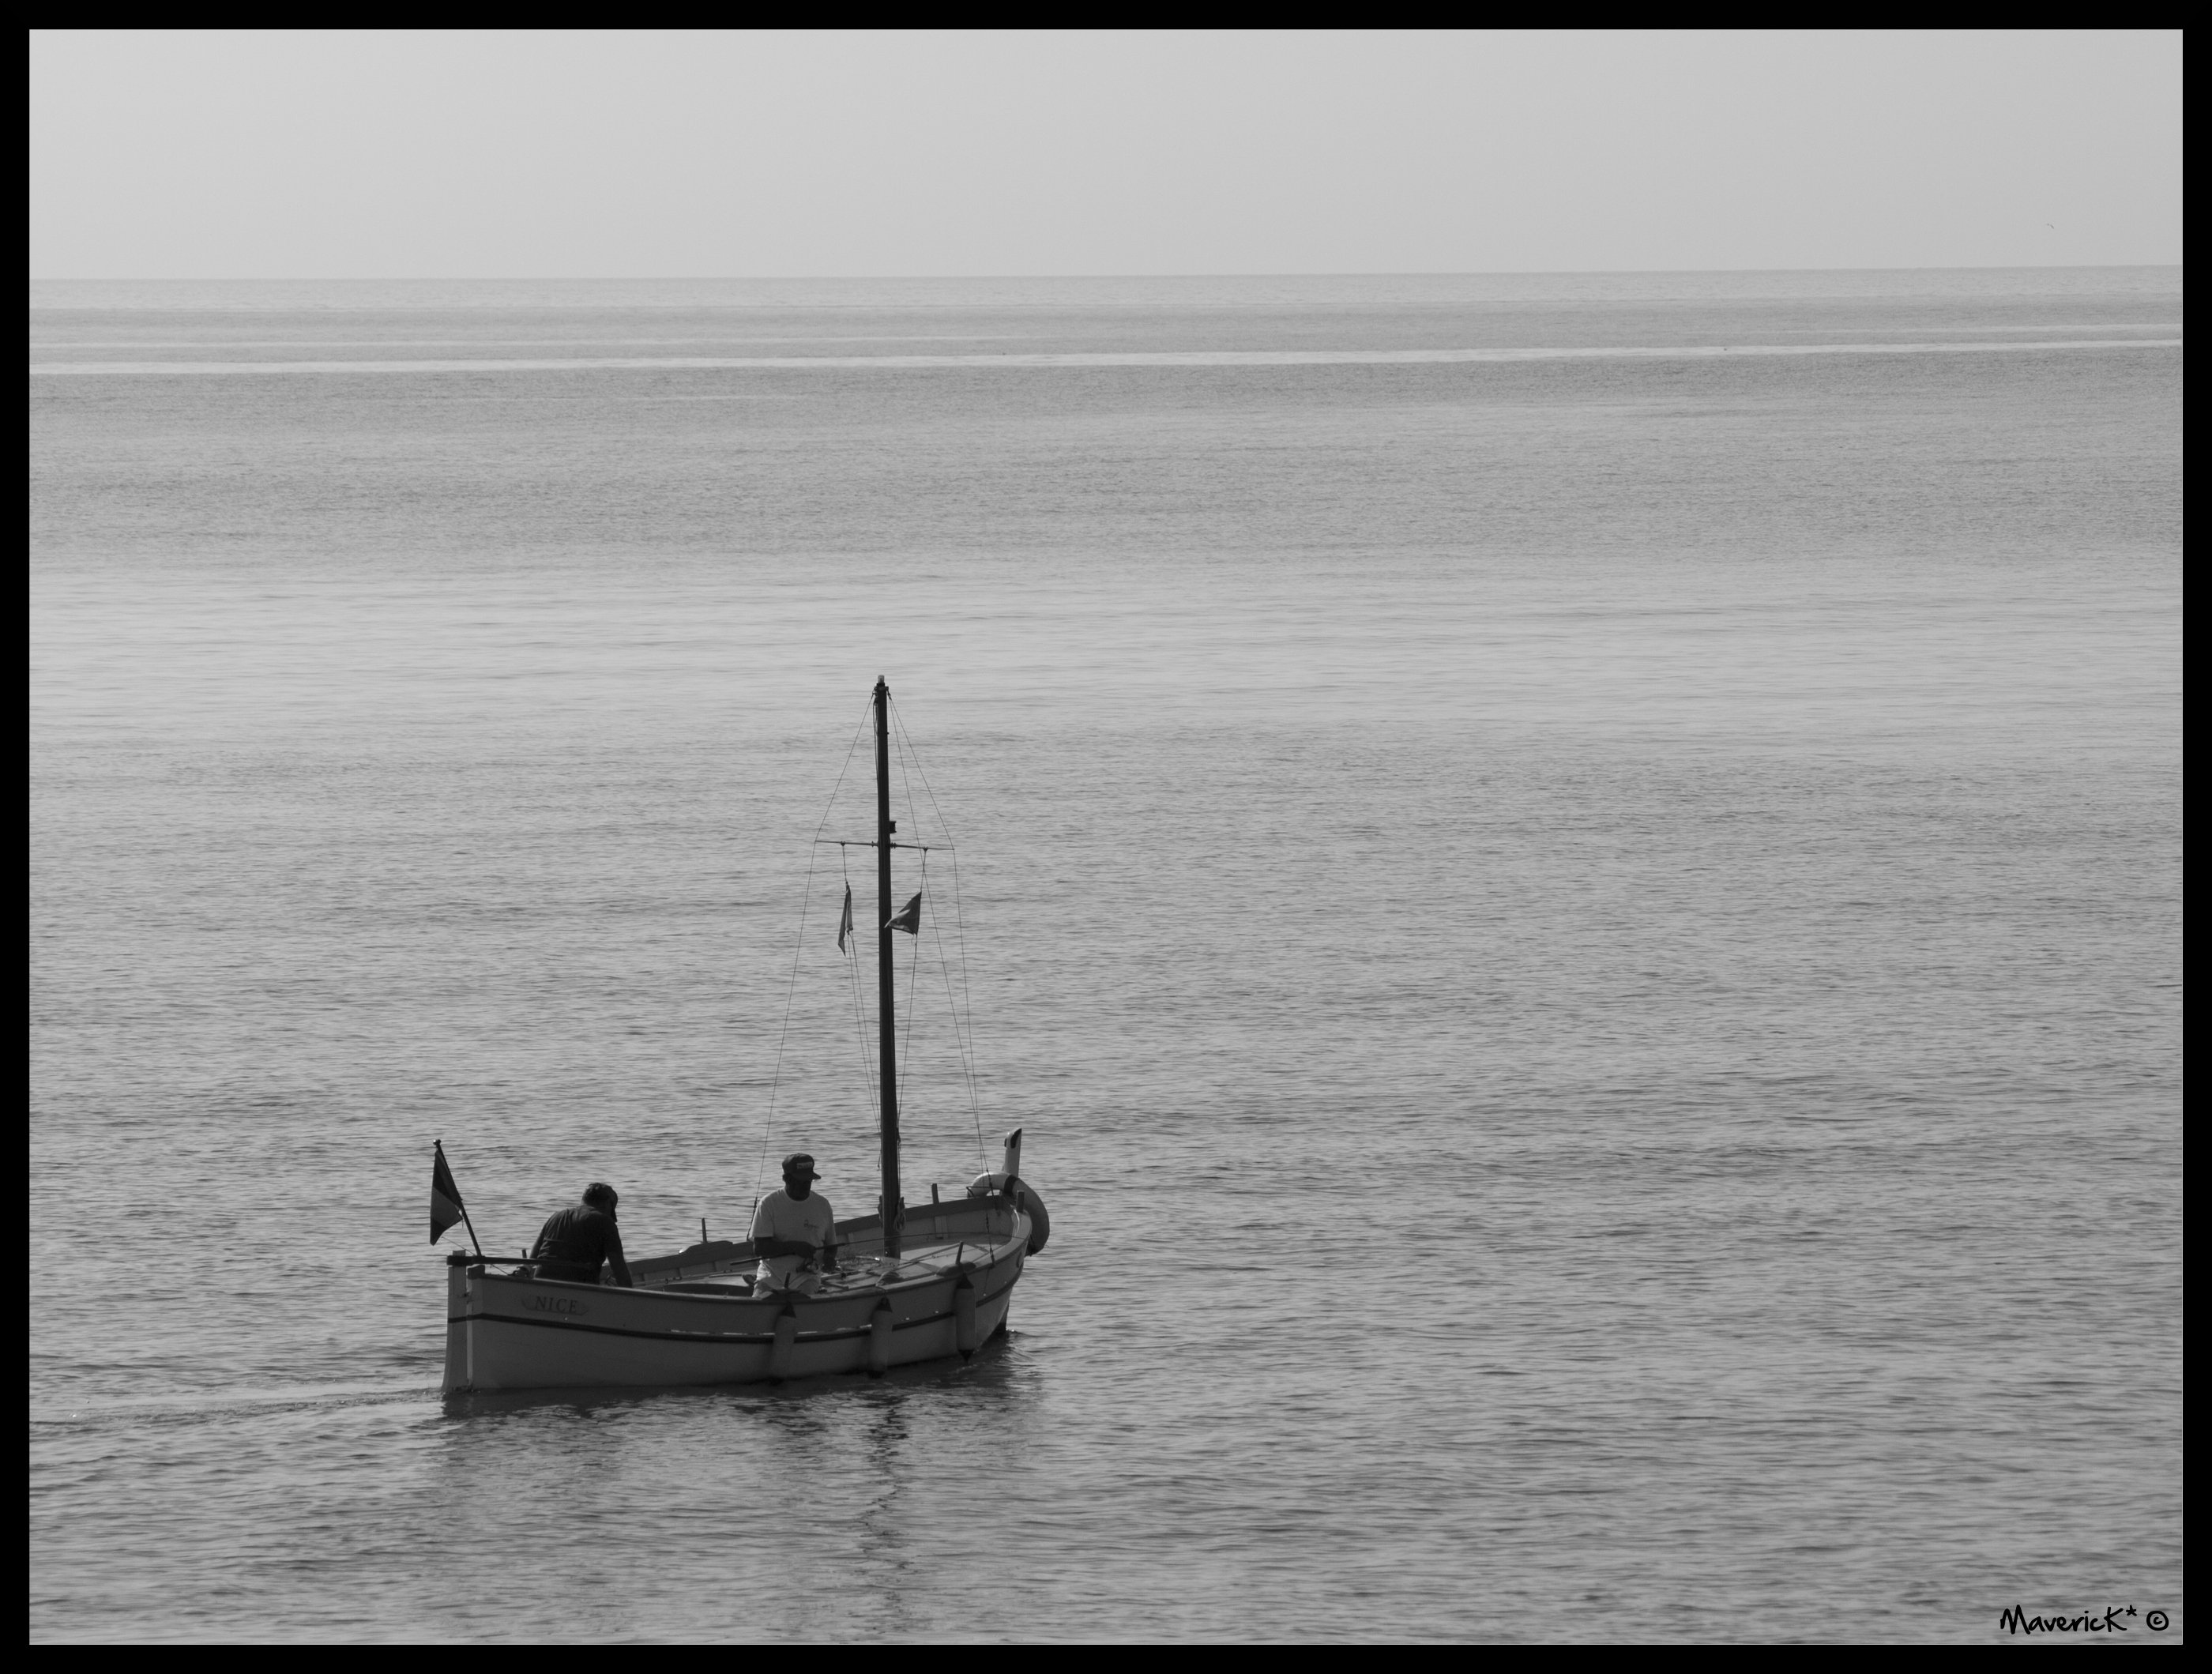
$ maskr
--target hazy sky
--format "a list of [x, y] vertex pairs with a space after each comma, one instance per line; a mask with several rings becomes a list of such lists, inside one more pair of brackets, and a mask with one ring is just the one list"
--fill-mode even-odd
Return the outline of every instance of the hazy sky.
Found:
[[1376, 272], [2179, 263], [2181, 259], [2182, 46], [2179, 34], [162, 33], [33, 33], [30, 55], [31, 277], [699, 277]]

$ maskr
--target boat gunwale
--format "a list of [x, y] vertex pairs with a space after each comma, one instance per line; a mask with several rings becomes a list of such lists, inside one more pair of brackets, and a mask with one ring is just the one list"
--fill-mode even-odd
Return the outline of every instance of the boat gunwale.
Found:
[[[618, 1287], [592, 1281], [571, 1281], [501, 1271], [474, 1261], [459, 1263], [473, 1281], [515, 1287], [555, 1287], [565, 1291], [590, 1291], [609, 1298], [624, 1297], [772, 1311], [772, 1318], [789, 1308], [794, 1312], [913, 1294], [920, 1287], [979, 1278], [992, 1275], [1011, 1259], [1016, 1260], [1015, 1281], [987, 1293], [993, 1297], [1018, 1280], [1033, 1223], [1027, 1213], [1016, 1208], [1014, 1229], [983, 1248], [990, 1252], [980, 1261], [954, 1263], [946, 1268], [887, 1283], [859, 1286], [827, 1294], [780, 1291], [763, 1294], [731, 1290], [726, 1295], [672, 1290], [659, 1287]], [[522, 1319], [481, 1312], [448, 1315], [449, 1323], [488, 1318], [534, 1324], [562, 1324], [575, 1329], [616, 1330], [624, 1328], [590, 1327], [567, 1319]], [[629, 1334], [654, 1336], [663, 1333], [630, 1330]], [[906, 1329], [896, 1322], [893, 1330]]]
[[[774, 1311], [769, 1330], [719, 1332], [592, 1324], [566, 1316], [497, 1313], [479, 1307], [477, 1312], [448, 1315], [447, 1324], [497, 1324], [651, 1339], [703, 1346], [772, 1343], [775, 1340], [773, 1324], [788, 1307], [796, 1314], [798, 1302], [838, 1303], [886, 1297], [888, 1292], [861, 1290], [825, 1299], [778, 1297], [756, 1301], [750, 1298], [687, 1297], [684, 1300]], [[817, 1343], [850, 1340], [870, 1335], [872, 1321], [797, 1332], [798, 1342]], [[942, 1283], [957, 1291], [960, 1279], [988, 1276], [1006, 1263], [1002, 1259], [974, 1269], [969, 1274], [940, 1273], [911, 1283]], [[1022, 1263], [1017, 1259], [1005, 1283], [987, 1287], [975, 1285], [978, 1307], [1011, 1293], [1022, 1275]], [[956, 1306], [913, 1319], [891, 1322], [894, 1333], [940, 1324], [958, 1316]], [[571, 1288], [609, 1288], [581, 1285], [578, 1281], [516, 1280], [486, 1275], [515, 1285], [555, 1284]]]
[[[732, 1346], [774, 1344], [775, 1332], [714, 1332], [603, 1325], [559, 1317], [538, 1317], [478, 1312], [475, 1314], [449, 1316], [447, 1324], [515, 1325], [590, 1334], [633, 1337], [695, 1346]], [[868, 1337], [872, 1324], [797, 1332], [795, 1341], [800, 1343], [827, 1343]], [[950, 1309], [910, 1320], [892, 1323], [893, 1333], [941, 1324], [957, 1317], [957, 1310]], [[978, 1307], [1011, 1292], [1015, 1281], [977, 1296]]]

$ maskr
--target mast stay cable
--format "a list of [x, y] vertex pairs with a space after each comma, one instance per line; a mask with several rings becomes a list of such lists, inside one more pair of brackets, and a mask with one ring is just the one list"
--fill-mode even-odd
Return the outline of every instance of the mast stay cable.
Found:
[[[955, 1038], [970, 1105], [979, 1166], [988, 1171], [989, 1164], [982, 1134], [974, 1046], [975, 1023], [964, 937], [964, 909], [959, 885], [958, 850], [919, 757], [920, 753], [903, 724], [895, 698], [890, 706], [901, 744], [902, 782], [907, 788], [910, 817], [914, 814], [910, 785], [906, 782], [906, 758], [910, 754], [915, 776], [919, 776], [933, 808], [935, 823], [953, 857], [953, 889], [956, 910], [956, 941], [960, 967], [960, 998], [956, 1000], [940, 928], [933, 910], [930, 922], [939, 956]], [[927, 874], [927, 852], [924, 845], [924, 880]], [[962, 1001], [965, 1001], [966, 1017], [963, 1028]]]
[[[857, 933], [851, 936], [845, 953], [848, 985], [853, 1003], [864, 1082], [868, 1093], [869, 1107], [872, 1113], [877, 1105], [878, 1084], [861, 990], [859, 962], [860, 937]], [[848, 844], [839, 843], [841, 868], [848, 896], [850, 890]]]
[[[757, 1158], [752, 1202], [757, 1205], [766, 1156], [775, 1131], [775, 1112], [795, 989], [804, 944], [805, 928], [811, 903], [811, 880], [815, 867], [816, 846], [810, 846], [808, 870], [802, 897], [802, 904], [779, 1038], [768, 1111]], [[854, 735], [814, 836], [818, 840], [827, 823], [853, 757], [872, 715], [872, 698]]]

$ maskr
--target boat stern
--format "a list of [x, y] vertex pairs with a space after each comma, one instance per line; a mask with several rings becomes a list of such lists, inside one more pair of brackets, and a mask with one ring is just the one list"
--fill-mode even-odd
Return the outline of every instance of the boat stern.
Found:
[[447, 1327], [441, 1392], [449, 1395], [468, 1389], [472, 1384], [467, 1313], [473, 1300], [469, 1268], [463, 1252], [455, 1251], [448, 1258]]

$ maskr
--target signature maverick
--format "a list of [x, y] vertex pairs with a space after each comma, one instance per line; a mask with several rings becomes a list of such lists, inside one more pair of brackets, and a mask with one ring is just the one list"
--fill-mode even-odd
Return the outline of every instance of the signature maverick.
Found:
[[[2076, 1616], [2030, 1616], [2016, 1605], [2000, 1612], [1999, 1628], [2013, 1634], [2045, 1633], [2126, 1633], [2130, 1629], [2122, 1617], [2135, 1618], [2139, 1614], [2134, 1606], [2108, 1608], [2101, 1616], [2086, 1612]], [[2154, 1632], [2163, 1631], [2169, 1623], [2166, 1611], [2153, 1610], [2142, 1618], [2144, 1626]]]

